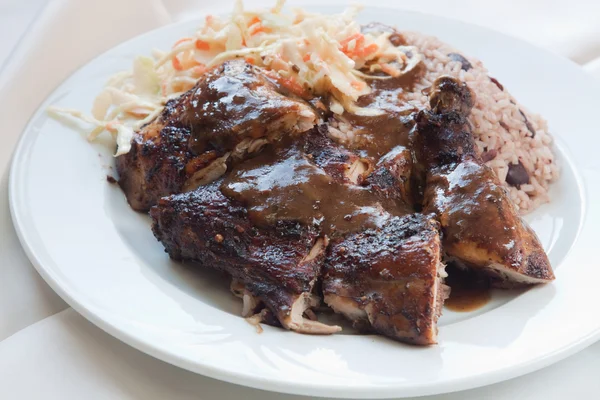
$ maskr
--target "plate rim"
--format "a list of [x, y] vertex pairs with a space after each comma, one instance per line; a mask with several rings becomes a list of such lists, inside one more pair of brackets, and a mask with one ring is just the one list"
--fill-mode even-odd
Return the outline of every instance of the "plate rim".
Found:
[[[171, 23], [133, 37], [100, 53], [75, 69], [62, 80], [57, 83], [32, 114], [20, 135], [11, 159], [8, 187], [8, 194], [11, 219], [20, 243], [32, 265], [53, 290], [76, 311], [105, 332], [136, 349], [175, 366], [213, 378], [258, 389], [301, 395], [329, 396], [339, 398], [353, 397], [358, 398], [386, 398], [393, 396], [433, 395], [464, 390], [489, 385], [533, 372], [565, 358], [585, 348], [600, 339], [600, 329], [542, 357], [524, 363], [517, 368], [505, 368], [486, 373], [439, 383], [432, 387], [425, 384], [411, 386], [409, 393], [397, 393], [406, 387], [395, 385], [377, 387], [353, 387], [347, 390], [321, 385], [295, 383], [293, 387], [285, 380], [264, 378], [232, 372], [205, 363], [191, 363], [175, 354], [155, 346], [104, 320], [62, 288], [57, 279], [42, 266], [42, 262], [29, 242], [20, 220], [16, 197], [18, 163], [29, 140], [35, 139], [37, 135], [30, 134], [35, 117], [44, 112], [44, 105], [62, 85], [80, 70], [110, 52], [162, 30], [167, 30], [174, 26], [199, 23], [199, 18]], [[578, 64], [547, 49], [541, 48], [524, 39], [479, 25], [447, 17], [393, 7], [367, 6], [368, 9], [389, 10], [397, 13], [422, 15], [428, 18], [439, 19], [466, 26], [472, 27], [521, 42], [566, 61], [580, 68]], [[583, 213], [589, 208], [589, 200], [585, 195], [582, 200], [584, 202]], [[344, 8], [341, 4], [321, 6], [325, 8]], [[570, 158], [570, 152], [563, 152], [563, 156], [567, 158], [571, 164], [576, 165]], [[583, 223], [577, 230], [577, 238], [583, 229]], [[315, 5], [311, 3], [303, 6], [308, 7]], [[582, 181], [580, 174], [575, 175]], [[584, 185], [577, 186], [585, 189]]]

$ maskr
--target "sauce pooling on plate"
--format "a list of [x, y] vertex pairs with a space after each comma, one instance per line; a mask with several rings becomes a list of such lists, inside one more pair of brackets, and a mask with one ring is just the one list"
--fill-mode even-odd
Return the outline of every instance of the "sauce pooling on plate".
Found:
[[487, 304], [491, 299], [490, 287], [488, 282], [472, 272], [455, 267], [447, 267], [448, 276], [445, 282], [451, 288], [450, 297], [445, 301], [444, 306], [452, 311], [463, 312], [470, 312], [479, 309]]

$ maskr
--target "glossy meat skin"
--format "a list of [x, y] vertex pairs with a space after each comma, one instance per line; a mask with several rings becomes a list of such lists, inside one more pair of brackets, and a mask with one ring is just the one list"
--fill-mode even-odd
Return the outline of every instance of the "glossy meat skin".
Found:
[[182, 119], [184, 123], [194, 126], [190, 146], [197, 155], [211, 148], [223, 152], [234, 149], [237, 144], [246, 139], [254, 140], [265, 137], [270, 143], [289, 133], [293, 134], [302, 133], [313, 127], [316, 121], [316, 116], [309, 104], [299, 99], [288, 96], [286, 90], [278, 85], [269, 78], [266, 72], [242, 60], [226, 61], [207, 73], [203, 78], [190, 92]]
[[416, 158], [425, 170], [425, 177], [423, 207], [425, 212], [435, 213], [442, 226], [444, 250], [450, 258], [490, 275], [495, 286], [505, 287], [548, 282], [555, 278], [547, 256], [534, 232], [519, 216], [508, 195], [493, 172], [476, 154], [474, 141], [467, 118], [473, 103], [471, 91], [465, 85], [449, 77], [440, 77], [434, 84], [430, 95], [431, 111], [424, 110], [418, 114], [416, 131], [412, 137]]
[[324, 246], [315, 229], [292, 222], [282, 222], [270, 229], [258, 229], [250, 221], [245, 207], [225, 197], [220, 190], [221, 181], [216, 181], [194, 191], [162, 198], [150, 213], [153, 219], [153, 232], [173, 259], [195, 261], [202, 267], [218, 269], [227, 273], [253, 295], [262, 301], [283, 327], [307, 333], [332, 333], [340, 329], [302, 319], [302, 313], [315, 304], [312, 295], [313, 287], [320, 273], [323, 261]]
[[[119, 184], [126, 196], [131, 207], [138, 211], [146, 211], [157, 202], [159, 198], [180, 191], [187, 177], [186, 166], [194, 156], [187, 147], [191, 132], [190, 127], [180, 123], [177, 119], [177, 100], [171, 100], [166, 105], [162, 113], [157, 119], [150, 123], [134, 134], [129, 152], [116, 158], [116, 165], [119, 176]], [[216, 153], [205, 155], [206, 164], [216, 158]]]
[[323, 169], [332, 180], [341, 183], [360, 183], [364, 178], [364, 174], [369, 170], [369, 162], [350, 151], [333, 142], [327, 135], [328, 129], [326, 125], [319, 125], [300, 139], [300, 146], [304, 154], [317, 166]]
[[430, 217], [418, 213], [390, 219], [382, 228], [365, 230], [332, 242], [328, 250], [322, 286], [325, 302], [335, 310], [352, 320], [357, 327], [370, 330], [397, 340], [414, 344], [427, 345], [436, 343], [437, 333], [436, 323], [441, 311], [441, 306], [448, 292], [440, 280], [441, 267], [441, 248], [437, 222]]
[[365, 179], [364, 184], [368, 185], [379, 197], [387, 199], [392, 199], [403, 203], [409, 206], [415, 204], [414, 184], [412, 178], [413, 162], [411, 152], [409, 148], [402, 146], [397, 146], [379, 160], [373, 169]]
[[[359, 184], [372, 193], [382, 207], [379, 227], [360, 226], [355, 231], [340, 237], [333, 237], [328, 250], [322, 282], [322, 288], [325, 302], [337, 312], [344, 315], [358, 328], [377, 332], [396, 340], [415, 344], [426, 345], [435, 343], [437, 335], [437, 320], [449, 291], [442, 281], [441, 249], [438, 223], [429, 216], [413, 213], [411, 187], [412, 155], [406, 147], [398, 146], [381, 158], [375, 166], [370, 166], [368, 161], [339, 146], [324, 135], [325, 129], [304, 136], [304, 150], [317, 165], [325, 170], [334, 180], [351, 186]], [[396, 214], [410, 214], [395, 217], [384, 210], [392, 211]]]
[[169, 101], [162, 112], [156, 119], [140, 129], [133, 138], [131, 151], [116, 158], [119, 182], [132, 208], [139, 211], [147, 211], [160, 197], [189, 190], [218, 178], [226, 172], [229, 160], [240, 161], [250, 153], [258, 151], [266, 144], [278, 140], [284, 136], [300, 134], [313, 127], [317, 119], [316, 114], [305, 101], [281, 95], [282, 90], [266, 76], [264, 72], [240, 60], [225, 62], [206, 73], [193, 88], [178, 98]]
[[[154, 232], [172, 258], [199, 262], [201, 266], [220, 269], [230, 274], [235, 282], [233, 292], [244, 300], [244, 316], [259, 312], [262, 322], [273, 323], [273, 315], [282, 327], [306, 333], [332, 333], [340, 329], [302, 318], [303, 312], [318, 305], [314, 292], [320, 278], [326, 303], [358, 325], [402, 341], [418, 344], [434, 344], [437, 331], [435, 327], [445, 292], [439, 276], [440, 260], [440, 242], [437, 223], [430, 218], [419, 214], [395, 218], [388, 210], [401, 214], [408, 212], [401, 200], [392, 196], [381, 196], [372, 187], [355, 184], [365, 179], [356, 174], [353, 167], [361, 158], [326, 138], [324, 130], [315, 129], [296, 141], [266, 148], [260, 155], [239, 165], [224, 178], [190, 192], [163, 198], [151, 211]], [[380, 168], [406, 168], [403, 150], [393, 153], [381, 163]], [[322, 269], [329, 237], [335, 243], [329, 247], [325, 275]], [[354, 206], [363, 211], [353, 215]], [[337, 217], [341, 216], [354, 215], [349, 219]], [[262, 303], [268, 312], [260, 311]], [[368, 300], [361, 294], [369, 292]], [[395, 180], [385, 184], [395, 185]]]
[[266, 148], [261, 154], [235, 167], [225, 178], [221, 189], [225, 195], [242, 203], [247, 207], [251, 220], [256, 226], [265, 227], [271, 226], [277, 221], [293, 221], [318, 228], [321, 235], [331, 238], [368, 227], [376, 227], [385, 222], [390, 215], [403, 215], [406, 209], [400, 204], [379, 197], [367, 187], [352, 184], [362, 178], [358, 167], [352, 167], [361, 160], [354, 154], [334, 143], [317, 129], [299, 139]]

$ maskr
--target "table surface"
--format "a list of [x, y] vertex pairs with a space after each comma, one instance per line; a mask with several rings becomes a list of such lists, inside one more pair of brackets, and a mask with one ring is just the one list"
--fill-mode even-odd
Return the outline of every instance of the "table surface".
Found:
[[[104, 333], [69, 308], [41, 279], [29, 264], [18, 243], [9, 216], [6, 193], [8, 165], [14, 144], [32, 112], [53, 87], [79, 65], [101, 51], [137, 34], [174, 21], [198, 17], [212, 8], [224, 6], [198, 0], [131, 0], [127, 2], [112, 0], [0, 0], [0, 118], [4, 123], [4, 145], [0, 147], [0, 165], [2, 169], [0, 207], [0, 252], [3, 258], [0, 269], [0, 398], [15, 399], [232, 399], [236, 398], [290, 400], [303, 398], [259, 391], [217, 381], [178, 369], [135, 350]], [[434, 13], [481, 24], [518, 36], [571, 58], [600, 78], [600, 2], [582, 0], [560, 1], [533, 0], [527, 1], [509, 0], [496, 4], [471, 0], [427, 0], [419, 2], [388, 0], [389, 4]], [[534, 400], [587, 396], [600, 390], [600, 381], [596, 377], [600, 369], [600, 344], [596, 344], [574, 356], [546, 369], [506, 382], [465, 392], [425, 398], [431, 400], [519, 399]], [[19, 90], [25, 80], [34, 82], [38, 89], [34, 95]]]

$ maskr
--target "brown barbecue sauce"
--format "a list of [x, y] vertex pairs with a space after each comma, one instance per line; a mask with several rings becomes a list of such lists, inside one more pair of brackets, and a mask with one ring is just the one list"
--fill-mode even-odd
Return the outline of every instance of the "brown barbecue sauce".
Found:
[[449, 265], [446, 269], [448, 276], [445, 281], [445, 284], [451, 287], [450, 297], [444, 302], [444, 307], [457, 312], [467, 312], [474, 311], [484, 306], [490, 301], [491, 297], [489, 282], [473, 272]]
[[382, 115], [366, 117], [345, 112], [343, 116], [352, 126], [353, 131], [357, 132], [357, 137], [351, 148], [365, 156], [379, 158], [398, 145], [407, 146], [409, 141], [409, 132], [413, 125], [413, 114], [418, 110], [404, 99], [404, 94], [413, 90], [414, 85], [424, 74], [424, 64], [418, 64], [414, 69], [399, 77], [382, 80], [374, 80], [370, 82], [371, 92], [359, 98], [356, 105], [363, 108], [383, 111]]
[[248, 210], [250, 219], [259, 226], [273, 226], [279, 221], [296, 221], [308, 226], [316, 226], [326, 235], [333, 236], [363, 229], [380, 227], [392, 215], [403, 215], [410, 212], [405, 205], [379, 198], [367, 187], [338, 182], [315, 164], [298, 148], [292, 145], [266, 149], [256, 157], [245, 162], [232, 170], [221, 185], [221, 191], [227, 196], [245, 204]]
[[[251, 219], [259, 226], [273, 226], [280, 221], [296, 221], [305, 225], [318, 226], [323, 234], [334, 236], [369, 228], [380, 227], [389, 217], [413, 212], [412, 207], [393, 200], [376, 196], [369, 188], [340, 182], [328, 175], [325, 171], [314, 164], [293, 140], [288, 138], [276, 146], [264, 149], [259, 155], [236, 166], [224, 180], [221, 190], [225, 195], [246, 205]], [[348, 148], [364, 157], [368, 157], [374, 162], [398, 145], [407, 145], [409, 133], [413, 125], [412, 113], [416, 110], [404, 100], [404, 93], [412, 89], [424, 72], [424, 66], [420, 64], [412, 70], [398, 78], [368, 81], [373, 92], [358, 99], [357, 106], [381, 110], [382, 114], [378, 116], [362, 117], [347, 113], [343, 114], [356, 133], [357, 140]]]

